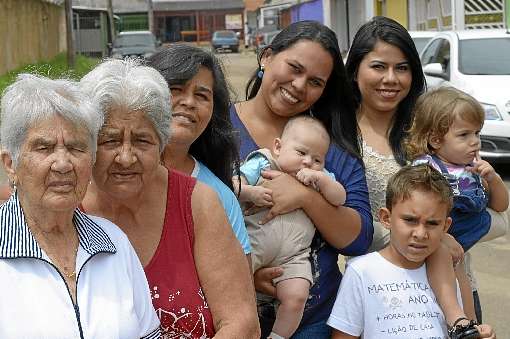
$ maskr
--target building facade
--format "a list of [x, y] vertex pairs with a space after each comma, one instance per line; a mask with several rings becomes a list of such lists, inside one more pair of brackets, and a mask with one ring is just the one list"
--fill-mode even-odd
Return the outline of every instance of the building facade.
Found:
[[305, 20], [312, 20], [324, 23], [324, 10], [323, 6], [324, 0], [302, 0], [296, 2], [289, 8], [284, 11], [288, 12], [290, 17], [290, 22], [295, 22]]
[[265, 1], [263, 0], [244, 0], [244, 7], [245, 5], [244, 14], [244, 38], [245, 46], [253, 45], [253, 38], [258, 27], [257, 22], [257, 13], [259, 8], [264, 5]]
[[[153, 33], [163, 42], [190, 41], [209, 41], [212, 33], [216, 30], [230, 29], [240, 33], [241, 38], [244, 34], [244, 0], [150, 0], [112, 0], [112, 5], [116, 20], [117, 31], [149, 30], [150, 12], [152, 12], [153, 24]], [[73, 0], [73, 7], [104, 9], [107, 7], [107, 0]], [[152, 11], [148, 10], [150, 2], [152, 6]]]
[[430, 0], [426, 1], [416, 0], [409, 0], [409, 29], [414, 30], [443, 30], [454, 29], [458, 30], [467, 29], [471, 29], [504, 28], [506, 16], [505, 9], [505, 1], [510, 9], [510, 1], [506, 0]]
[[281, 16], [282, 28], [291, 23], [302, 20], [314, 20], [322, 23], [331, 28], [336, 32], [342, 52], [346, 52], [358, 28], [375, 15], [383, 15], [391, 17], [407, 27], [408, 23], [408, 0], [293, 0], [288, 8], [282, 11]]
[[217, 30], [229, 29], [238, 32], [242, 38], [244, 34], [244, 2], [241, 0], [197, 0], [153, 0], [154, 28], [156, 36], [163, 42], [190, 41], [200, 42], [203, 41], [210, 41], [212, 33]]
[[[373, 16], [382, 15], [390, 17], [401, 23], [404, 27], [408, 27], [408, 0], [323, 0], [324, 24], [332, 28], [337, 34], [341, 51], [345, 53], [348, 49], [356, 32], [360, 26], [372, 18]], [[416, 0], [424, 2], [426, 0]]]
[[[126, 31], [147, 30], [149, 29], [148, 16], [148, 0], [112, 0], [112, 5], [113, 11], [116, 17], [116, 21], [115, 23], [117, 31]], [[107, 8], [107, 0], [72, 0], [73, 7], [103, 10]]]

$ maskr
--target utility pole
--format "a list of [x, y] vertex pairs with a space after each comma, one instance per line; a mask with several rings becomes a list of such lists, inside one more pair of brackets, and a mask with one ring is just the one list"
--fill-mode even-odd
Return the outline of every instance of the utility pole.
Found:
[[455, 18], [455, 30], [464, 30], [465, 28], [465, 9], [464, 0], [454, 0], [455, 4], [455, 8], [454, 12]]
[[505, 26], [507, 33], [510, 33], [510, 0], [505, 0], [504, 6], [505, 16], [504, 14], [505, 22]]
[[107, 9], [108, 17], [110, 24], [110, 32], [111, 42], [113, 43], [115, 36], [115, 25], [114, 21], [113, 12], [112, 0], [107, 0]]
[[66, 28], [66, 32], [67, 54], [67, 60], [68, 68], [74, 68], [75, 64], [75, 51], [73, 35], [73, 21], [72, 4], [72, 0], [65, 0], [65, 6]]
[[152, 0], [147, 0], [148, 10], [148, 17], [149, 31], [150, 31], [154, 34], [155, 34], [154, 27], [154, 16], [153, 5]]
[[437, 20], [438, 30], [441, 31], [443, 30], [443, 11], [442, 0], [438, 0], [438, 11]]
[[451, 28], [452, 30], [456, 30], [456, 22], [457, 18], [456, 11], [455, 0], [451, 0]]

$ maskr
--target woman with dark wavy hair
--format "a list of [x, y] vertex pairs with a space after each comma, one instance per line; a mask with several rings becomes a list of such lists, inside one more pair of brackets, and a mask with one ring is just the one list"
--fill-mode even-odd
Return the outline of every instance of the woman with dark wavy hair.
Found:
[[239, 161], [238, 149], [229, 115], [228, 108], [230, 103], [228, 87], [220, 62], [213, 54], [197, 47], [183, 44], [174, 44], [153, 55], [148, 61], [148, 65], [158, 70], [168, 83], [172, 96], [172, 109], [171, 138], [162, 155], [162, 160], [166, 167], [178, 170], [192, 176], [209, 185], [217, 192], [236, 235], [247, 255], [251, 252], [251, 248], [239, 203], [232, 190], [232, 175], [234, 167], [238, 167]]
[[372, 214], [375, 219], [372, 250], [380, 250], [389, 240], [389, 233], [377, 221], [378, 210], [384, 206], [387, 180], [406, 163], [406, 156], [403, 147], [403, 141], [411, 124], [413, 108], [417, 99], [425, 90], [425, 81], [418, 53], [413, 41], [405, 28], [390, 18], [378, 16], [361, 26], [354, 37], [346, 63], [347, 74], [353, 89], [356, 105], [357, 132], [361, 141], [362, 155], [366, 171]]
[[[372, 222], [365, 177], [358, 146], [353, 98], [340, 53], [337, 38], [334, 32], [322, 24], [312, 21], [302, 21], [293, 24], [282, 30], [258, 56], [259, 67], [247, 85], [247, 100], [231, 106], [231, 120], [240, 133], [240, 148], [241, 158], [245, 158], [250, 152], [260, 148], [272, 148], [273, 140], [280, 136], [286, 123], [291, 117], [299, 115], [312, 115], [323, 123], [331, 138], [331, 144], [326, 157], [325, 166], [345, 188], [348, 196], [345, 204], [337, 207], [330, 204], [315, 190], [302, 184], [294, 176], [276, 171], [262, 172], [267, 180], [264, 186], [271, 190], [273, 204], [265, 220], [301, 208], [313, 222], [317, 230], [311, 246], [311, 260], [314, 283], [311, 288], [300, 326], [291, 338], [331, 338], [331, 328], [326, 324], [341, 280], [341, 275], [337, 263], [338, 254], [357, 255], [365, 253], [372, 239]], [[255, 274], [256, 290], [267, 295], [275, 297], [275, 289], [271, 281], [283, 273], [280, 267], [260, 268]], [[271, 330], [274, 319], [274, 303], [259, 300], [259, 318], [265, 338]]]

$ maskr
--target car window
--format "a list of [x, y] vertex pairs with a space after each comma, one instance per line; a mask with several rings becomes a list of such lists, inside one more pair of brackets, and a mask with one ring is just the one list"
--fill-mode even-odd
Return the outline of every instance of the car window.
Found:
[[432, 38], [428, 37], [414, 37], [413, 40], [415, 45], [418, 52], [419, 53], [422, 51], [425, 46], [430, 40]]
[[114, 42], [114, 47], [120, 48], [118, 47], [133, 46], [152, 46], [155, 44], [155, 40], [153, 36], [152, 35], [138, 34], [132, 34], [128, 35], [121, 35], [116, 38]]
[[474, 39], [465, 40], [461, 40], [459, 46], [459, 71], [464, 74], [475, 75], [510, 75], [510, 37], [508, 38]]
[[229, 31], [223, 31], [221, 32], [215, 32], [214, 35], [215, 38], [232, 38], [236, 37], [236, 36], [235, 32]]
[[437, 52], [437, 50], [441, 44], [441, 39], [436, 39], [424, 50], [421, 59], [422, 65], [426, 65], [433, 62]]
[[448, 40], [444, 39], [438, 39], [442, 41], [438, 51], [438, 52], [434, 61], [441, 64], [444, 72], [445, 72], [448, 77], [450, 76], [450, 44]]

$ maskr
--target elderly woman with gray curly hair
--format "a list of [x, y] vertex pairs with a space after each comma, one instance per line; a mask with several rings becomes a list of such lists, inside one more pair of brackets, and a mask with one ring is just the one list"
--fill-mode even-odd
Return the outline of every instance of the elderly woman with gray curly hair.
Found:
[[138, 257], [124, 233], [112, 223], [104, 219], [86, 215], [77, 208], [85, 194], [95, 159], [97, 136], [103, 120], [99, 110], [88, 98], [82, 94], [75, 83], [65, 80], [50, 80], [43, 77], [24, 74], [7, 88], [1, 101], [2, 124], [1, 129], [1, 158], [9, 179], [15, 186], [13, 193], [0, 209], [0, 338], [155, 338], [160, 336], [159, 321], [152, 306], [148, 283]]
[[144, 267], [152, 295], [153, 304], [160, 318], [163, 336], [167, 338], [259, 338], [259, 332], [251, 274], [241, 247], [236, 239], [217, 195], [211, 188], [184, 174], [165, 168], [161, 162], [161, 155], [170, 137], [171, 125], [171, 102], [167, 82], [157, 70], [140, 64], [134, 60], [108, 60], [99, 65], [80, 81], [81, 88], [99, 103], [106, 120], [98, 136], [97, 160], [93, 170], [93, 179], [81, 206], [86, 212], [110, 219], [124, 230], [134, 247]]

